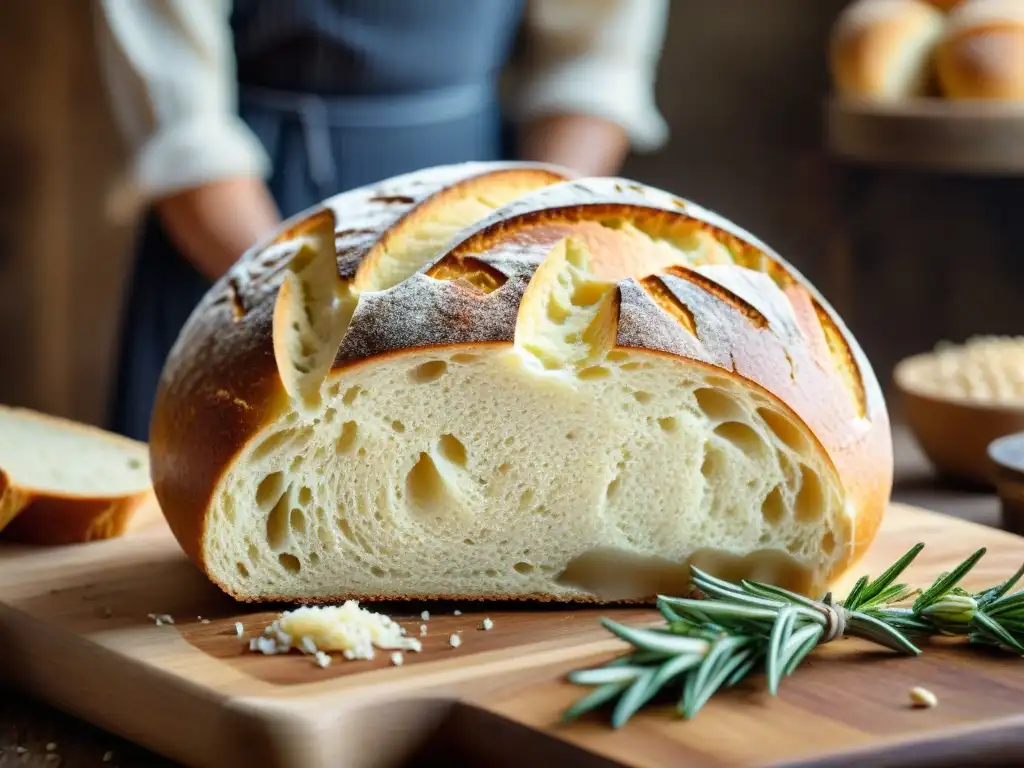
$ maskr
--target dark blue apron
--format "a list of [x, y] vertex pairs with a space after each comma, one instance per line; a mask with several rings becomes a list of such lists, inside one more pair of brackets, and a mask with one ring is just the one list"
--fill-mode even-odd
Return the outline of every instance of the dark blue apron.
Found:
[[[327, 196], [391, 176], [434, 165], [512, 157], [498, 106], [497, 79], [509, 53], [522, 13], [523, 0], [236, 0], [232, 19], [240, 89], [240, 114], [265, 146], [274, 167], [269, 188], [285, 218], [314, 204]], [[152, 213], [145, 219], [123, 325], [119, 366], [113, 395], [111, 429], [146, 441], [154, 395], [165, 358], [187, 318], [210, 285], [175, 249]]]

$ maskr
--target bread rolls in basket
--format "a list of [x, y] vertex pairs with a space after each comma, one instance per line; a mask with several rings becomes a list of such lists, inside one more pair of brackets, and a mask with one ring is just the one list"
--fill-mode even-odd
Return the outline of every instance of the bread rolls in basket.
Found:
[[620, 179], [573, 178], [566, 170], [542, 165], [473, 163], [425, 170], [340, 195], [288, 221], [274, 238], [253, 248], [205, 297], [184, 328], [165, 365], [149, 440], [155, 491], [172, 530], [187, 554], [226, 592], [245, 601], [327, 602], [342, 599], [526, 599], [572, 601], [640, 600], [685, 589], [688, 562], [726, 578], [752, 577], [815, 594], [856, 560], [875, 535], [892, 486], [890, 426], [879, 385], [863, 353], [837, 315], [801, 275], [753, 236], [708, 210], [655, 189]]

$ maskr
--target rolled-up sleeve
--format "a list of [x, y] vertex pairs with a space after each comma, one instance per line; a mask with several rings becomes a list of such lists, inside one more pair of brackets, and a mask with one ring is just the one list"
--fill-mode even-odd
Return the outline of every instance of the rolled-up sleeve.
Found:
[[237, 115], [237, 91], [233, 45], [229, 26], [230, 0], [101, 0], [97, 5], [97, 28], [102, 68], [114, 117], [128, 145], [131, 161], [128, 177], [118, 191], [119, 207], [141, 205], [169, 194], [223, 178], [268, 175], [270, 163], [260, 142]]
[[515, 119], [524, 120], [555, 113], [580, 113], [602, 118], [621, 126], [627, 133], [634, 148], [641, 151], [657, 150], [668, 138], [668, 128], [656, 105], [654, 88], [668, 14], [668, 0], [530, 0], [527, 6], [524, 27], [525, 38], [522, 55], [513, 72], [509, 97], [510, 112]]

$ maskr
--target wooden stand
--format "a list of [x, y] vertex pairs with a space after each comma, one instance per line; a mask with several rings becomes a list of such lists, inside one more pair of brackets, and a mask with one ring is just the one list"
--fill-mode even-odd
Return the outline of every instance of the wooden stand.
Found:
[[952, 173], [1010, 176], [1024, 175], [1024, 104], [980, 102], [957, 102], [939, 99], [926, 99], [894, 105], [832, 97], [826, 107], [826, 142], [830, 151], [842, 159], [871, 164]]

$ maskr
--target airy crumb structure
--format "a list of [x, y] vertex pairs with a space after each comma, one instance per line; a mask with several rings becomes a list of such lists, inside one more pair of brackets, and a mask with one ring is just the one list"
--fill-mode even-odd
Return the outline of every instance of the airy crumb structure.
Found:
[[[876, 533], [892, 483], [891, 439], [884, 401], [871, 367], [839, 318], [799, 273], [747, 231], [690, 202], [623, 179], [572, 179], [569, 172], [544, 166], [500, 163], [450, 166], [412, 174], [338, 196], [287, 223], [271, 241], [256, 246], [206, 296], [179, 337], [164, 372], [151, 432], [154, 487], [177, 540], [219, 586], [242, 600], [334, 603], [344, 599], [534, 599], [572, 601], [642, 600], [685, 589], [689, 563], [724, 578], [755, 578], [809, 594], [820, 591], [862, 553]], [[363, 658], [373, 646], [345, 641], [343, 654]], [[279, 631], [298, 638], [303, 632], [282, 624]]]
[[900, 381], [919, 393], [944, 398], [955, 398], [995, 404], [1024, 404], [1024, 337], [994, 336], [974, 336], [962, 344], [940, 343], [932, 353], [911, 358], [901, 365]]

